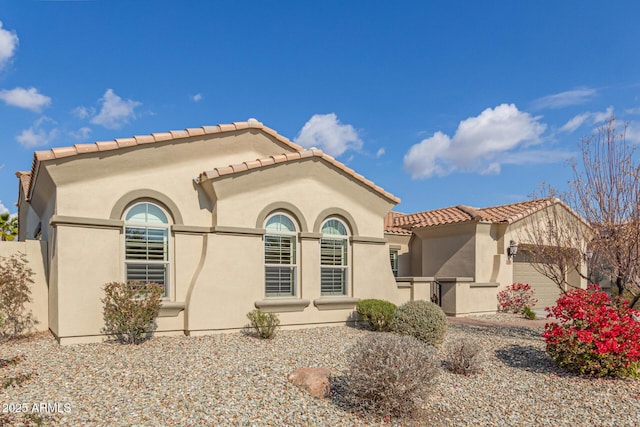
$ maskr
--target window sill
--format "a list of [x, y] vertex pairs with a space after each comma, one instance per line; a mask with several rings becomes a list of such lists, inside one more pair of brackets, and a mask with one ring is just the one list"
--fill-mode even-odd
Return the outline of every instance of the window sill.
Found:
[[310, 301], [306, 299], [288, 298], [270, 298], [254, 302], [255, 307], [266, 312], [291, 312], [302, 311], [310, 305]]
[[179, 313], [185, 309], [185, 302], [175, 302], [163, 301], [159, 312], [158, 317], [177, 317]]
[[360, 298], [355, 298], [344, 296], [325, 296], [314, 300], [314, 304], [318, 310], [328, 310], [349, 309], [353, 309]]

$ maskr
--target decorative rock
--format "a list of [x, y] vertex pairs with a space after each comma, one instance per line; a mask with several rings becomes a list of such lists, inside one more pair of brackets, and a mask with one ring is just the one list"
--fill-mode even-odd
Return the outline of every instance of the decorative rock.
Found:
[[306, 391], [313, 396], [323, 398], [329, 395], [330, 391], [329, 376], [331, 372], [326, 368], [299, 368], [289, 375], [289, 381], [298, 387]]

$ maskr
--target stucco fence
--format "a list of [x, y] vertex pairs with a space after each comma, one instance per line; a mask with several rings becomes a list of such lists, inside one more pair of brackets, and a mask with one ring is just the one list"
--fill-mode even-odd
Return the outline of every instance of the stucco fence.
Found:
[[396, 281], [398, 288], [399, 304], [414, 300], [424, 300], [437, 302], [448, 316], [463, 316], [472, 314], [495, 313], [497, 308], [497, 301], [498, 283], [475, 283], [471, 277], [397, 277]]
[[33, 283], [31, 287], [31, 294], [32, 302], [27, 305], [26, 309], [31, 312], [36, 323], [31, 331], [48, 331], [48, 289], [45, 268], [46, 253], [47, 249], [46, 242], [35, 240], [29, 240], [21, 242], [12, 242], [0, 241], [0, 257], [8, 257], [20, 253], [25, 255], [29, 267], [33, 273], [32, 277]]

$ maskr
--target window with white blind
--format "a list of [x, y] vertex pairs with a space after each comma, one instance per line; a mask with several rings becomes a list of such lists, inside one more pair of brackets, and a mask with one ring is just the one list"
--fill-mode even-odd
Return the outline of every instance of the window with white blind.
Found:
[[265, 226], [266, 232], [264, 236], [265, 289], [265, 294], [268, 297], [287, 296], [295, 296], [297, 264], [296, 251], [297, 230], [294, 223], [291, 218], [283, 214], [279, 213], [268, 217]]
[[348, 273], [348, 235], [346, 226], [339, 219], [329, 219], [323, 223], [321, 230], [322, 236], [320, 241], [321, 281], [321, 295], [344, 295], [347, 293]]
[[391, 267], [394, 277], [398, 277], [398, 251], [396, 250], [391, 250], [390, 253], [390, 261]]
[[125, 259], [126, 281], [135, 281], [151, 283], [156, 283], [164, 287], [164, 296], [169, 297], [169, 222], [166, 213], [157, 205], [147, 202], [142, 202], [134, 205], [127, 210], [125, 217]]

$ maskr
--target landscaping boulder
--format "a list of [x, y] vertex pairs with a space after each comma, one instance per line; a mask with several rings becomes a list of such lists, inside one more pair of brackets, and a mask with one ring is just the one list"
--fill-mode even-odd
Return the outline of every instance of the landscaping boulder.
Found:
[[298, 387], [306, 391], [313, 396], [322, 398], [328, 396], [330, 392], [330, 387], [329, 380], [330, 370], [326, 368], [299, 368], [289, 375], [289, 381]]

